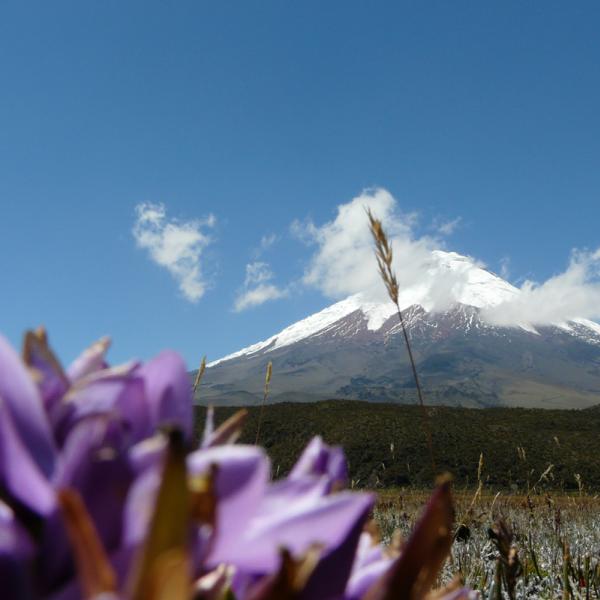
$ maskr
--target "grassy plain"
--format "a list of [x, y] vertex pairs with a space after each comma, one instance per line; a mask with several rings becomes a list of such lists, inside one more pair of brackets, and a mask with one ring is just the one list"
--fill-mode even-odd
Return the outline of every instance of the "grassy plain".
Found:
[[[458, 575], [468, 586], [479, 591], [484, 599], [507, 598], [553, 598], [577, 599], [600, 598], [600, 498], [582, 493], [568, 495], [552, 492], [536, 492], [529, 495], [517, 495], [506, 493], [491, 494], [484, 488], [481, 495], [459, 490], [455, 493], [456, 519], [455, 539], [451, 551], [440, 578], [440, 584], [446, 583]], [[374, 515], [384, 542], [391, 542], [395, 536], [405, 537], [409, 534], [427, 499], [429, 493], [413, 489], [381, 490], [380, 499]], [[502, 591], [499, 595], [499, 578]], [[512, 595], [507, 593], [512, 586]]]
[[[444, 567], [438, 584], [443, 585], [458, 575], [466, 584], [480, 592], [483, 599], [526, 598], [600, 599], [600, 484], [600, 410], [574, 411], [510, 409], [469, 409], [438, 407], [428, 409], [437, 469], [453, 474], [456, 522], [452, 552]], [[376, 489], [379, 499], [373, 516], [384, 542], [393, 546], [409, 535], [430, 495], [433, 478], [419, 407], [413, 406], [346, 401], [330, 401], [311, 404], [278, 404], [265, 406], [260, 439], [271, 457], [275, 477], [285, 475], [309, 439], [318, 432], [328, 443], [342, 445], [348, 457], [352, 487]], [[254, 443], [260, 408], [251, 406], [241, 442]], [[217, 424], [237, 410], [229, 407], [216, 409]], [[205, 409], [198, 406], [196, 423], [198, 436], [204, 425]]]

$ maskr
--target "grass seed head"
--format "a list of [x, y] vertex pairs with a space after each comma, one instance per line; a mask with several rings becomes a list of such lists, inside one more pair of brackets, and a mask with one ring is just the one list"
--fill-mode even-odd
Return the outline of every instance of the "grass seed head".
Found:
[[267, 366], [265, 380], [265, 385], [269, 385], [271, 380], [272, 374], [272, 362], [269, 362]]
[[382, 226], [381, 221], [375, 218], [370, 210], [371, 209], [367, 209], [367, 215], [369, 220], [370, 228], [375, 244], [375, 252], [379, 270], [382, 279], [386, 287], [389, 297], [396, 304], [398, 304], [398, 283], [392, 268], [393, 254], [391, 244], [388, 239]]

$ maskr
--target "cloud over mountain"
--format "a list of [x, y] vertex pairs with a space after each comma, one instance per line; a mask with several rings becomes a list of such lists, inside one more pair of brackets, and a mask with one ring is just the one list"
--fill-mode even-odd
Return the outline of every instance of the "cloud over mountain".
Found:
[[[394, 197], [385, 189], [367, 190], [347, 203], [338, 206], [335, 219], [318, 226], [311, 221], [293, 223], [291, 233], [314, 248], [303, 277], [303, 284], [317, 289], [330, 298], [339, 299], [358, 293], [368, 301], [381, 302], [388, 298], [381, 282], [373, 252], [373, 245], [367, 223], [366, 210], [370, 209], [382, 222], [391, 241], [394, 255], [394, 267], [400, 286], [400, 303], [406, 305], [417, 302], [430, 312], [444, 311], [457, 302], [465, 302], [465, 296], [472, 298], [474, 267], [485, 267], [478, 260], [468, 257], [464, 260], [448, 261], [448, 254], [440, 251], [444, 245], [439, 237], [416, 234], [416, 215], [401, 213]], [[515, 325], [526, 323], [537, 325], [561, 323], [576, 318], [600, 318], [600, 250], [593, 252], [573, 251], [570, 263], [566, 271], [541, 283], [527, 281], [519, 288], [507, 284], [501, 295], [489, 306], [486, 300], [483, 317], [492, 324]], [[454, 229], [459, 220], [450, 222]]]
[[568, 268], [562, 273], [556, 275], [541, 283], [526, 280], [520, 288], [520, 293], [508, 302], [504, 302], [484, 310], [483, 315], [486, 320], [496, 325], [508, 325], [518, 322], [525, 322], [537, 325], [566, 322], [577, 318], [600, 319], [600, 249], [592, 252], [573, 251]]
[[419, 297], [431, 310], [444, 309], [453, 299], [452, 289], [465, 283], [462, 272], [437, 272], [434, 277], [430, 270], [436, 263], [435, 251], [442, 246], [436, 238], [425, 236], [418, 237], [413, 233], [417, 217], [413, 214], [404, 214], [399, 211], [396, 201], [390, 193], [382, 188], [366, 191], [348, 203], [338, 206], [336, 218], [320, 227], [311, 222], [294, 225], [293, 230], [298, 236], [316, 247], [303, 278], [303, 282], [322, 291], [326, 296], [337, 299], [358, 293], [373, 301], [385, 301], [388, 296], [381, 282], [373, 252], [373, 245], [366, 214], [368, 208], [381, 221], [392, 243], [394, 255], [394, 266], [402, 292], [414, 298], [415, 292], [420, 290]]

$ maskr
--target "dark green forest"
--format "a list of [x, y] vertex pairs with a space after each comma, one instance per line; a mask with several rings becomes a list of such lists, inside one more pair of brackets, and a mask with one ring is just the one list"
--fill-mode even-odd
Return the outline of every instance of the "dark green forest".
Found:
[[[451, 472], [458, 486], [476, 486], [479, 460], [483, 452], [482, 482], [491, 487], [521, 492], [546, 490], [580, 491], [580, 486], [589, 493], [600, 489], [600, 408], [581, 410], [553, 410], [506, 408], [472, 409], [449, 407], [432, 407], [426, 409], [433, 442], [433, 453], [438, 472]], [[287, 473], [301, 450], [314, 434], [320, 434], [328, 444], [342, 445], [348, 459], [351, 479], [355, 487], [388, 488], [408, 486], [422, 487], [432, 485], [434, 476], [420, 406], [369, 403], [358, 401], [331, 400], [317, 403], [284, 403], [265, 406], [260, 441], [271, 457], [274, 476], [281, 477]], [[254, 443], [260, 407], [250, 407], [240, 443]], [[215, 421], [218, 425], [238, 409], [230, 407], [215, 408]], [[204, 426], [205, 407], [197, 406], [196, 411], [196, 428], [198, 437]]]

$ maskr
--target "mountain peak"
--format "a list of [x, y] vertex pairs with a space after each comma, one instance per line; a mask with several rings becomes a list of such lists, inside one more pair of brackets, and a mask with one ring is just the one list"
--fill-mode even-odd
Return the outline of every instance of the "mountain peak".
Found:
[[[518, 295], [519, 290], [498, 276], [479, 265], [471, 258], [457, 253], [436, 250], [431, 253], [431, 259], [419, 283], [401, 291], [399, 297], [400, 308], [404, 310], [415, 305], [421, 306], [427, 312], [440, 312], [461, 304], [478, 308], [485, 308], [495, 306]], [[326, 330], [339, 320], [359, 310], [366, 322], [367, 330], [378, 331], [396, 311], [394, 304], [385, 296], [379, 296], [374, 299], [367, 293], [356, 294], [337, 302], [310, 316], [293, 324], [265, 340], [223, 357], [209, 364], [210, 367], [229, 360], [263, 351], [269, 351], [290, 345]]]
[[[486, 310], [520, 299], [521, 291], [468, 257], [452, 252], [434, 251], [419, 269], [419, 283], [402, 288], [399, 301], [429, 401], [434, 404], [458, 404], [470, 406], [512, 405], [562, 408], [591, 406], [600, 402], [600, 324], [582, 319], [534, 327], [526, 322], [501, 326], [487, 320]], [[202, 393], [203, 400], [216, 403], [247, 404], [261, 401], [266, 362], [272, 361], [274, 373], [270, 396], [276, 401], [302, 401], [332, 398], [351, 398], [376, 401], [414, 402], [413, 380], [408, 365], [395, 305], [383, 295], [378, 297], [365, 293], [353, 295], [293, 324], [265, 340], [210, 363]], [[401, 287], [403, 273], [398, 273]]]

